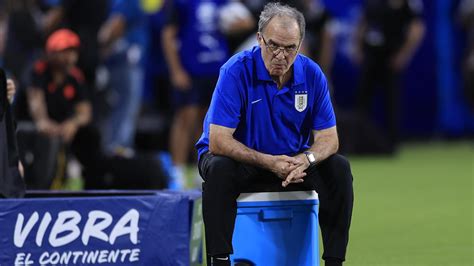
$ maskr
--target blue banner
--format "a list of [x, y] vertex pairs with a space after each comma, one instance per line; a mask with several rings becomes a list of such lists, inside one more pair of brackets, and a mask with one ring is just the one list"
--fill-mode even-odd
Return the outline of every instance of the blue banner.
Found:
[[124, 196], [112, 196], [60, 198], [43, 198], [0, 201], [0, 265], [189, 265], [189, 257], [190, 226], [192, 211], [192, 200], [198, 196], [189, 194], [164, 192], [152, 195]]

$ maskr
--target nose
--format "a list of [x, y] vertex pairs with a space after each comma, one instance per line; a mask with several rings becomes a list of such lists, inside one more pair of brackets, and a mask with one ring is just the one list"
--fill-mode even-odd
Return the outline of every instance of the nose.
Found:
[[285, 59], [285, 51], [281, 49], [279, 49], [275, 55], [275, 58], [280, 60]]

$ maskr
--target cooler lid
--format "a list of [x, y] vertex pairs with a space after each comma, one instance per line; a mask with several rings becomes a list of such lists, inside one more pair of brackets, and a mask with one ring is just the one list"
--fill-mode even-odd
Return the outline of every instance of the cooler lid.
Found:
[[263, 192], [245, 193], [241, 193], [236, 202], [253, 202], [276, 201], [282, 201], [305, 200], [318, 200], [318, 194], [314, 191], [299, 191], [277, 192]]

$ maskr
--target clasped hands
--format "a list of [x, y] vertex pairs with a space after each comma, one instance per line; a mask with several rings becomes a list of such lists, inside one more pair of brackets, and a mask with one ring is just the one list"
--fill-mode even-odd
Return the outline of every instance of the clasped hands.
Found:
[[300, 183], [305, 182], [303, 178], [307, 175], [305, 171], [310, 165], [304, 154], [300, 154], [294, 157], [283, 155], [274, 156], [274, 160], [272, 172], [282, 179], [282, 186], [285, 187], [292, 183]]
[[61, 137], [66, 143], [70, 143], [74, 137], [79, 127], [73, 120], [67, 120], [61, 123], [58, 123], [52, 120], [48, 119], [43, 119], [38, 122], [37, 125], [39, 132], [43, 133], [51, 137]]

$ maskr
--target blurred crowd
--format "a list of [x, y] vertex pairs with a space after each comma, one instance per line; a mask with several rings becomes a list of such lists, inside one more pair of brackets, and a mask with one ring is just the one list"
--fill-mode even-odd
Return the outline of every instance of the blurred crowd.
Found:
[[[0, 0], [0, 64], [17, 85], [18, 91], [14, 103], [21, 160], [24, 166], [27, 187], [31, 189], [61, 189], [71, 180], [84, 180], [84, 189], [124, 188], [153, 189], [168, 187], [175, 189], [199, 187], [201, 182], [196, 169], [194, 144], [202, 131], [202, 121], [211, 97], [221, 66], [233, 53], [255, 46], [258, 17], [267, 0]], [[337, 110], [342, 152], [377, 152], [389, 154], [396, 153], [399, 141], [400, 77], [412, 58], [425, 35], [422, 0], [367, 0], [362, 7], [360, 22], [354, 33], [352, 60], [361, 68], [354, 110], [348, 113]], [[307, 19], [307, 33], [300, 52], [315, 60], [331, 80], [331, 72], [334, 59], [335, 19], [320, 0], [281, 1], [302, 11]], [[465, 0], [459, 13], [469, 32], [469, 46], [464, 67], [468, 93], [473, 101], [473, 33], [474, 1]], [[374, 125], [370, 107], [379, 88], [384, 92], [385, 125]]]

